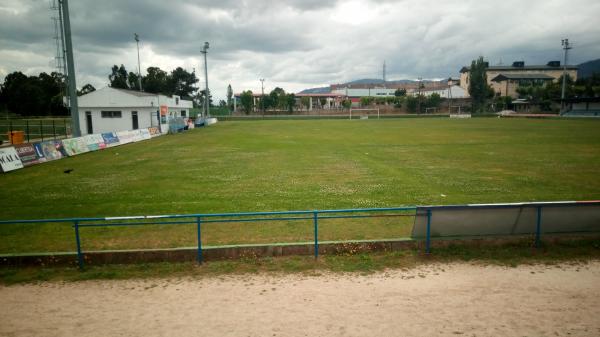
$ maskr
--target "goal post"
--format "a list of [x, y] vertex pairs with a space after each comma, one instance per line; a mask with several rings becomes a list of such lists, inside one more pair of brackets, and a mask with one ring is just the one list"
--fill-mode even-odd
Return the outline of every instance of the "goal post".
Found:
[[379, 120], [380, 116], [380, 109], [378, 108], [350, 108], [349, 111], [349, 119], [352, 119], [353, 111], [355, 114], [356, 115], [361, 113], [359, 112], [367, 111], [367, 113], [362, 116], [366, 116], [368, 119], [368, 111], [376, 112], [377, 113], [377, 117]]

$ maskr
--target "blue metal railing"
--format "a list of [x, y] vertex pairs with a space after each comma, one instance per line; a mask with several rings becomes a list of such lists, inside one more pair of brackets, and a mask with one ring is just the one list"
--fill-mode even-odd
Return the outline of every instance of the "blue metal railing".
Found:
[[[1, 220], [0, 224], [72, 223], [74, 230], [77, 253], [77, 261], [80, 268], [84, 267], [84, 253], [82, 249], [80, 232], [81, 228], [90, 227], [110, 227], [156, 225], [188, 225], [192, 224], [196, 225], [197, 257], [198, 264], [203, 262], [202, 225], [208, 223], [237, 223], [271, 221], [302, 221], [312, 220], [314, 240], [314, 254], [315, 260], [319, 255], [319, 220], [330, 219], [350, 219], [405, 216], [412, 216], [416, 219], [420, 216], [425, 216], [425, 238], [415, 238], [425, 240], [425, 253], [430, 254], [433, 221], [432, 216], [434, 211], [454, 210], [469, 209], [493, 209], [526, 207], [535, 209], [535, 237], [535, 246], [539, 247], [541, 243], [542, 223], [542, 208], [547, 207], [593, 206], [600, 206], [600, 201], [588, 201], [582, 202], [564, 201], [562, 202], [547, 202], [492, 204], [451, 205], [441, 206], [411, 206], [380, 208], [366, 208], [292, 211], [258, 212], [194, 214], [139, 216], [51, 219], [29, 220]], [[596, 218], [600, 219], [600, 213], [595, 213]]]
[[[202, 224], [209, 223], [229, 223], [275, 221], [291, 221], [312, 220], [314, 234], [314, 257], [318, 259], [319, 251], [319, 220], [331, 219], [371, 218], [382, 217], [415, 216], [417, 206], [408, 206], [404, 207], [374, 208], [327, 210], [283, 211], [267, 212], [220, 213], [141, 216], [110, 217], [49, 219], [29, 220], [2, 220], [0, 224], [69, 223], [71, 223], [74, 230], [78, 266], [84, 268], [84, 259], [81, 241], [81, 228], [90, 227], [110, 227], [156, 225], [187, 225], [196, 224], [197, 258], [198, 263], [203, 263], [202, 228]], [[376, 213], [396, 212], [396, 214], [355, 214], [359, 213]], [[402, 214], [397, 214], [399, 212], [413, 212]]]

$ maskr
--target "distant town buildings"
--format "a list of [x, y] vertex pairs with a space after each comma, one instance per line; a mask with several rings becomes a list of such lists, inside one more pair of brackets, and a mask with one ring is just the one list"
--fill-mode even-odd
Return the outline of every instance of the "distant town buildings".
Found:
[[[515, 90], [520, 86], [530, 85], [537, 86], [545, 86], [548, 82], [556, 81], [563, 75], [563, 67], [559, 61], [551, 61], [544, 65], [527, 65], [522, 61], [516, 61], [510, 66], [505, 66], [501, 65], [493, 66], [488, 66], [486, 71], [487, 81], [497, 95], [502, 96], [510, 96], [514, 98], [518, 96]], [[460, 85], [464, 90], [468, 92], [470, 77], [470, 67], [465, 66], [460, 71]], [[567, 73], [573, 80], [577, 79], [578, 66], [567, 65]]]

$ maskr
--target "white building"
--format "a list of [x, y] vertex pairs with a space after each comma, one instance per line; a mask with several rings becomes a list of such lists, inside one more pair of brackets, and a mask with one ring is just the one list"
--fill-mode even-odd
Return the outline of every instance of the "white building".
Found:
[[[441, 98], [451, 98], [455, 99], [460, 98], [467, 98], [469, 97], [468, 93], [461, 87], [457, 85], [451, 85], [450, 87], [434, 89], [421, 89], [420, 93], [424, 96], [429, 96], [433, 94], [433, 93], [437, 93]], [[419, 93], [418, 89], [412, 89], [408, 91], [409, 95], [415, 96]]]
[[163, 132], [167, 132], [169, 118], [178, 117], [189, 117], [190, 110], [193, 106], [192, 101], [182, 99], [178, 96], [170, 97], [158, 94], [154, 94], [137, 91], [106, 87], [78, 97], [80, 128], [82, 135], [129, 130], [159, 126], [159, 113], [160, 115], [160, 127]]
[[332, 89], [332, 93], [333, 93], [350, 97], [394, 97], [396, 89], [392, 88], [376, 88], [378, 87], [370, 88], [350, 88], [347, 87], [343, 88]]

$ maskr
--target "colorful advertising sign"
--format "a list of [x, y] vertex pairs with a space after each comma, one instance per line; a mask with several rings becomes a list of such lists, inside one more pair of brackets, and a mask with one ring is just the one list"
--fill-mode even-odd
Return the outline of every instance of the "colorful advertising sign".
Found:
[[24, 167], [14, 147], [8, 147], [6, 148], [0, 148], [0, 165], [2, 172], [6, 172], [14, 170], [23, 168]]
[[68, 156], [72, 156], [88, 152], [90, 151], [87, 145], [87, 143], [84, 137], [76, 137], [78, 138], [63, 139], [62, 141], [64, 149]]
[[146, 140], [151, 139], [151, 135], [149, 130], [147, 129], [140, 129], [139, 131], [142, 138], [142, 140]]
[[40, 162], [46, 161], [50, 161], [59, 159], [63, 158], [66, 154], [64, 152], [63, 146], [61, 141], [54, 141], [46, 141], [42, 142], [34, 143], [34, 147], [38, 156]]
[[149, 129], [148, 127], [149, 134], [150, 132], [151, 137], [159, 136], [161, 134], [158, 128], [159, 127], [150, 127]]
[[128, 132], [130, 131], [119, 131], [116, 133], [119, 140], [120, 145], [130, 143], [133, 141], [132, 135]]
[[114, 132], [110, 132], [108, 133], [103, 133], [102, 136], [107, 147], [111, 147], [119, 145], [119, 139], [115, 133]]
[[83, 137], [85, 139], [86, 143], [87, 146], [90, 151], [95, 151], [97, 150], [106, 148], [106, 145], [102, 136], [103, 135], [97, 134], [90, 134], [92, 135], [87, 135]]
[[24, 166], [30, 166], [28, 165], [38, 164], [40, 161], [34, 146], [32, 145], [34, 144], [21, 144], [19, 145], [15, 145], [15, 149]]

